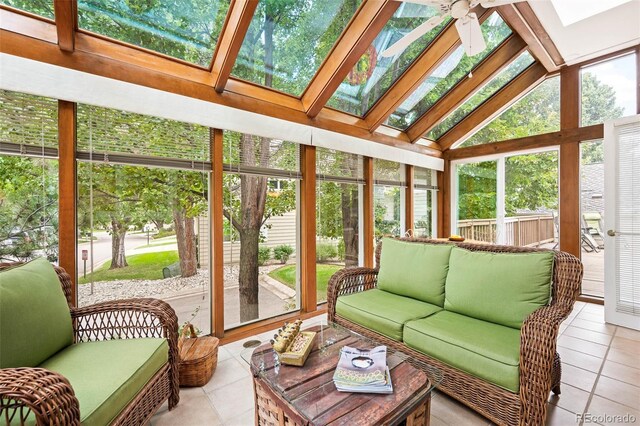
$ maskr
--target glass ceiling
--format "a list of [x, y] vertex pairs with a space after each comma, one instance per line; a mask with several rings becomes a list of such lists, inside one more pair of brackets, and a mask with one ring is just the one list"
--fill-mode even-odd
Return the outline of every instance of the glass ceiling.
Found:
[[511, 30], [498, 13], [494, 11], [481, 26], [487, 47], [482, 53], [469, 57], [464, 53], [464, 49], [461, 45], [449, 55], [399, 107], [384, 123], [405, 131], [409, 127], [453, 87], [464, 78], [486, 57], [493, 51], [511, 34]]
[[430, 140], [436, 140], [447, 132], [472, 112], [479, 106], [531, 65], [535, 60], [527, 50], [506, 67], [504, 68], [478, 91], [433, 128], [427, 135]]
[[53, 0], [0, 0], [0, 4], [6, 5], [44, 17], [50, 19], [54, 19]]
[[261, 0], [249, 27], [232, 72], [233, 76], [282, 91], [295, 96], [301, 95], [319, 68], [321, 64], [359, 7], [361, 0], [307, 0], [303, 1]]
[[83, 29], [176, 58], [190, 62], [203, 67], [209, 67], [213, 57], [214, 50], [229, 8], [230, 0], [78, 0], [78, 27]]
[[327, 106], [362, 117], [395, 82], [413, 62], [430, 44], [451, 19], [448, 19], [440, 25], [421, 37], [399, 54], [392, 57], [381, 57], [381, 53], [409, 32], [439, 12], [431, 6], [406, 3], [401, 4], [371, 45], [339, 87], [328, 102]]

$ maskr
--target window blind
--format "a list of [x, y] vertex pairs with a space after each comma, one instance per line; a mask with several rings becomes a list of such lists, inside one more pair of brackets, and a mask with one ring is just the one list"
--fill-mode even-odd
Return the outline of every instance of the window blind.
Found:
[[0, 89], [0, 153], [19, 155], [45, 157], [58, 157], [58, 127], [57, 123], [58, 107], [57, 101], [53, 99]]
[[405, 176], [405, 165], [393, 161], [378, 159], [374, 159], [374, 184], [378, 185], [406, 187]]
[[224, 164], [223, 170], [227, 172], [263, 176], [268, 176], [297, 179], [301, 178], [299, 161], [300, 157], [300, 149], [297, 143], [230, 131], [224, 131], [223, 160]]
[[438, 190], [438, 186], [432, 182], [432, 170], [430, 169], [418, 167], [414, 167], [414, 187], [417, 189]]
[[347, 153], [336, 150], [319, 147], [316, 150], [316, 178], [320, 181], [329, 181], [341, 183], [347, 183], [364, 184], [363, 167], [362, 157], [360, 155]]
[[640, 122], [636, 121], [628, 124], [616, 126], [615, 130], [617, 149], [616, 154], [617, 172], [615, 177], [617, 186], [616, 193], [616, 207], [615, 229], [617, 234], [615, 240], [617, 255], [615, 270], [616, 270], [616, 311], [639, 316], [640, 312], [640, 260]]

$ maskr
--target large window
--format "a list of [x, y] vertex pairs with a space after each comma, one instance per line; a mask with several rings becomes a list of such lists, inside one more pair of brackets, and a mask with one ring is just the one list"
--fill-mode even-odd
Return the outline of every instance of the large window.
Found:
[[[425, 238], [434, 236], [434, 204], [435, 198], [434, 171], [418, 167], [414, 167], [414, 187], [413, 191], [414, 197], [414, 214], [413, 235], [417, 237], [421, 237]], [[408, 224], [407, 229], [412, 225]]]
[[38, 257], [45, 257], [52, 262], [58, 262], [58, 171], [57, 150], [58, 146], [57, 125], [57, 100], [8, 91], [0, 90], [0, 262], [25, 261]]
[[497, 228], [497, 161], [478, 162], [456, 165], [457, 191], [457, 234], [471, 240], [495, 243]]
[[224, 176], [224, 265], [225, 329], [257, 320], [296, 310], [300, 302], [298, 256], [298, 236], [299, 146], [290, 142], [235, 132], [224, 132], [224, 159], [226, 172]]
[[581, 69], [581, 125], [585, 126], [602, 123], [607, 120], [635, 114], [636, 110], [637, 79], [636, 72], [636, 54], [632, 53], [618, 58], [586, 67]]
[[45, 18], [54, 19], [53, 1], [45, 0], [1, 0], [0, 3], [6, 5], [19, 9], [45, 17]]
[[405, 217], [404, 213], [405, 203], [405, 165], [388, 160], [374, 159], [374, 237], [377, 242], [385, 235], [402, 236], [405, 231]]
[[78, 302], [80, 306], [107, 300], [135, 297], [152, 297], [164, 299], [175, 309], [180, 323], [191, 321], [203, 333], [210, 332], [210, 257], [208, 208], [209, 190], [209, 129], [205, 127], [97, 107], [78, 105], [78, 136]]

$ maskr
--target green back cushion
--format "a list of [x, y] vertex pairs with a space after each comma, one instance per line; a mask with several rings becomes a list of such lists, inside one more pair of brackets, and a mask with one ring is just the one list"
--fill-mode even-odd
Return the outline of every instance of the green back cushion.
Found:
[[445, 282], [449, 266], [449, 258], [453, 246], [448, 244], [430, 244], [401, 241], [390, 238], [383, 239], [378, 280], [378, 288], [399, 295], [412, 298], [442, 307], [444, 302]]
[[549, 303], [554, 256], [552, 251], [524, 253], [503, 253], [475, 252], [455, 247], [451, 253], [449, 273], [446, 282], [445, 309], [475, 318], [519, 329], [527, 316], [537, 309]]
[[45, 258], [38, 258], [26, 264], [0, 272], [0, 368], [23, 367], [35, 367], [73, 342], [73, 331], [70, 311], [56, 272], [50, 263]]

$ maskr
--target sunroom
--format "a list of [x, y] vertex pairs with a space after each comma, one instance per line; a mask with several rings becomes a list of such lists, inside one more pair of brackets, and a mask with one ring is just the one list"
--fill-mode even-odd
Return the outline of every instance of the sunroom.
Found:
[[102, 424], [204, 425], [447, 424], [551, 425], [634, 423], [640, 420], [640, 18], [639, 0], [0, 0], [0, 424]]

